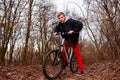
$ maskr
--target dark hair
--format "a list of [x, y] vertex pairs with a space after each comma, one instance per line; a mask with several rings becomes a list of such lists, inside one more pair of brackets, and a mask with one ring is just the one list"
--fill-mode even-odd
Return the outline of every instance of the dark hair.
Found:
[[64, 12], [60, 12], [57, 14], [57, 18], [58, 17], [61, 15], [65, 16]]

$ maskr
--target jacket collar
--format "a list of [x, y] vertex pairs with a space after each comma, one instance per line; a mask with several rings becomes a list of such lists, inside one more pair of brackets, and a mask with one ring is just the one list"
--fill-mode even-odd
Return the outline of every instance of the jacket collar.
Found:
[[66, 19], [64, 23], [66, 23], [68, 19], [68, 17], [66, 17]]

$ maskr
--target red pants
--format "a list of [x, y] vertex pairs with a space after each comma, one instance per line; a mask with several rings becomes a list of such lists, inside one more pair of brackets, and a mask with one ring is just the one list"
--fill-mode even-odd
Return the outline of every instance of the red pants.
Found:
[[[84, 65], [83, 65], [82, 57], [81, 58], [80, 51], [79, 51], [79, 43], [77, 42], [72, 48], [73, 48], [73, 52], [76, 58], [76, 61], [77, 61], [78, 66], [79, 70], [82, 72], [84, 71]], [[67, 42], [64, 42], [65, 47], [67, 51], [70, 48], [70, 45]], [[66, 62], [66, 56], [65, 56], [65, 52], [64, 49], [62, 49], [62, 55], [63, 55], [64, 60]], [[65, 64], [66, 64], [66, 63]]]

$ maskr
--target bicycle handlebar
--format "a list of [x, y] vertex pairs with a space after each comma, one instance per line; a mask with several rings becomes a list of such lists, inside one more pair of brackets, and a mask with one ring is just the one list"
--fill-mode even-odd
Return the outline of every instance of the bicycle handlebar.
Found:
[[[67, 35], [65, 34], [69, 35], [71, 35], [67, 33], [69, 32], [60, 32], [55, 35]], [[72, 34], [78, 34], [80, 32], [72, 32]]]

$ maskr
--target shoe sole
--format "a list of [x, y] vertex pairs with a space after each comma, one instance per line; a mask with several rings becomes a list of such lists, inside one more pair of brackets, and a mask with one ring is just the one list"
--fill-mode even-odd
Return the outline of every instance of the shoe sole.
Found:
[[82, 76], [86, 74], [84, 74], [74, 74], [77, 76]]

